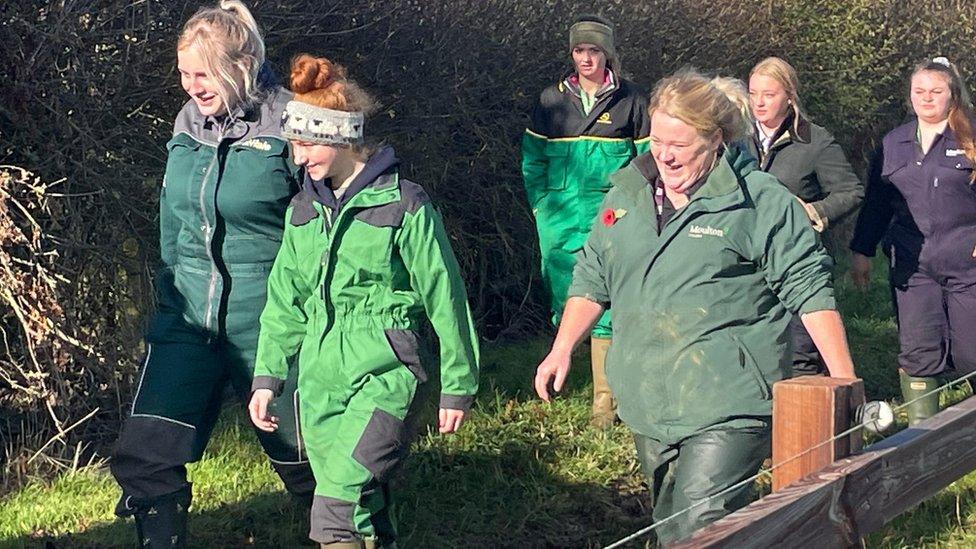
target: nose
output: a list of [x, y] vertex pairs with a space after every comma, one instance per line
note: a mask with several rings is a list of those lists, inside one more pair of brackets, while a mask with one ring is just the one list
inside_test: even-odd
[[300, 146], [295, 146], [293, 152], [294, 161], [297, 166], [304, 166], [307, 162], [307, 156], [303, 150]]
[[670, 148], [666, 145], [660, 145], [657, 149], [657, 151], [655, 155], [658, 160], [662, 162], [666, 162], [671, 160], [672, 156]]

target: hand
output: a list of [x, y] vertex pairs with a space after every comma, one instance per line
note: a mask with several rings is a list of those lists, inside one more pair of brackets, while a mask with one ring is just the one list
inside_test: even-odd
[[538, 367], [534, 381], [535, 389], [539, 397], [549, 403], [550, 397], [548, 390], [548, 385], [554, 378], [553, 387], [555, 392], [561, 391], [569, 370], [570, 366], [571, 357], [569, 352], [553, 349]]
[[466, 412], [462, 410], [447, 408], [439, 408], [439, 432], [443, 434], [453, 433], [459, 430], [464, 421]]
[[854, 285], [861, 290], [867, 289], [869, 285], [871, 276], [871, 259], [861, 254], [854, 252], [852, 255], [852, 260], [851, 275]]
[[253, 393], [248, 406], [249, 415], [251, 420], [258, 429], [267, 432], [274, 432], [278, 426], [278, 418], [268, 414], [268, 405], [274, 397], [274, 393], [269, 389], [257, 389]]

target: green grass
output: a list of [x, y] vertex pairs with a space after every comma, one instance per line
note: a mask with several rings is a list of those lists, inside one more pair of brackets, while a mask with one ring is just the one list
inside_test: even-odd
[[[605, 433], [588, 429], [588, 359], [579, 352], [566, 390], [551, 406], [536, 400], [530, 385], [535, 366], [547, 349], [544, 341], [487, 347], [483, 367], [483, 388], [469, 423], [458, 435], [442, 436], [428, 430], [418, 439], [398, 487], [401, 547], [599, 547], [627, 535], [651, 523], [646, 490], [642, 487], [629, 432], [621, 425]], [[195, 492], [190, 524], [195, 547], [309, 547], [305, 514], [287, 496], [267, 464], [240, 409], [227, 408], [204, 459], [189, 469]], [[120, 492], [104, 467], [89, 467], [65, 474], [51, 481], [35, 480], [0, 501], [0, 547], [127, 547], [133, 544], [132, 524], [115, 519], [111, 511]], [[894, 364], [898, 346], [887, 289], [879, 278], [868, 293], [853, 292], [841, 278], [840, 297], [858, 370], [870, 397], [890, 399], [899, 396]], [[976, 474], [970, 474], [868, 538], [868, 547], [976, 547]], [[433, 407], [424, 412], [428, 423], [433, 423]], [[962, 398], [965, 394], [957, 390], [946, 398]]]

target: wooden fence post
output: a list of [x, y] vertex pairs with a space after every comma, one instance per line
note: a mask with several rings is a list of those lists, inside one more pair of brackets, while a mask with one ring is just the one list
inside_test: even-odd
[[777, 491], [861, 449], [862, 435], [860, 431], [827, 443], [832, 437], [851, 428], [857, 407], [864, 403], [863, 382], [859, 379], [841, 379], [819, 376], [803, 376], [776, 383], [773, 388], [773, 406], [772, 465], [784, 464], [773, 470], [772, 490]]

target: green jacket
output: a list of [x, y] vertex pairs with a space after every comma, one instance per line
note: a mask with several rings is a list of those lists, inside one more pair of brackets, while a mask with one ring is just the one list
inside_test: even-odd
[[706, 181], [658, 234], [653, 186], [658, 174], [651, 155], [642, 155], [612, 177], [613, 188], [607, 195], [576, 268], [570, 293], [614, 308], [613, 342], [607, 358], [607, 375], [619, 405], [619, 415], [636, 432], [660, 441], [675, 442], [708, 428], [761, 425], [758, 419], [771, 414], [771, 384], [789, 375], [791, 366], [787, 328], [791, 315], [835, 308], [830, 271], [831, 264], [799, 202], [771, 175], [755, 170], [753, 158], [731, 147], [708, 176]]
[[[610, 71], [607, 85], [595, 96], [595, 103], [589, 114], [584, 113], [578, 82], [573, 74], [543, 91], [522, 140], [522, 171], [525, 188], [536, 222], [539, 237], [542, 275], [557, 323], [565, 302], [576, 254], [583, 246], [600, 203], [609, 188], [609, 175], [627, 164], [632, 158], [648, 149], [649, 119], [647, 112], [647, 97], [630, 81], [619, 79]], [[608, 313], [593, 331], [596, 336], [609, 337], [610, 326]]]
[[812, 205], [819, 219], [814, 222], [819, 231], [835, 224], [858, 208], [864, 196], [864, 187], [848, 161], [841, 147], [827, 130], [801, 117], [794, 127], [792, 114], [783, 123], [779, 131], [775, 134], [768, 153], [763, 153], [757, 132], [747, 142], [748, 149], [759, 161], [760, 169], [773, 175], [792, 193], [805, 202]]
[[269, 297], [262, 316], [253, 389], [268, 388], [278, 392], [286, 376], [289, 359], [301, 350], [299, 357], [300, 386], [304, 378], [329, 365], [318, 360], [328, 351], [321, 348], [330, 331], [366, 329], [380, 332], [387, 331], [420, 330], [428, 318], [440, 342], [441, 407], [468, 409], [478, 388], [478, 343], [459, 268], [441, 219], [423, 188], [399, 177], [393, 149], [381, 148], [371, 156], [362, 173], [352, 183], [341, 200], [337, 200], [325, 184], [307, 180], [302, 192], [296, 196], [288, 210], [284, 240], [269, 279]]
[[280, 245], [286, 207], [299, 188], [287, 141], [281, 138], [279, 128], [281, 112], [292, 94], [279, 88], [271, 92], [265, 101], [247, 113], [238, 110], [221, 120], [202, 116], [192, 100], [186, 104], [176, 120], [173, 136], [167, 145], [168, 158], [160, 200], [160, 247], [162, 266], [157, 275], [159, 310], [149, 333], [149, 339], [171, 336], [174, 322], [209, 335], [230, 332], [257, 331], [257, 317], [264, 302], [268, 275]]

